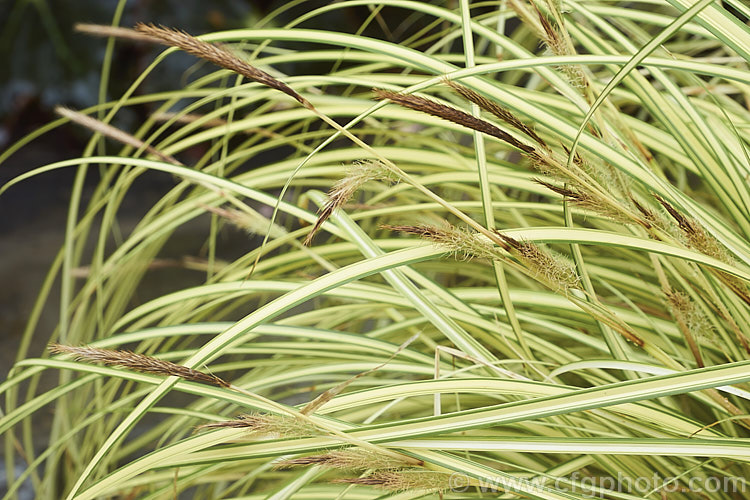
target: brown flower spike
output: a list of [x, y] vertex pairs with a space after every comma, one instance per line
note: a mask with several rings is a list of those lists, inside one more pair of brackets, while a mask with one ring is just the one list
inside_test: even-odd
[[484, 110], [491, 113], [511, 126], [522, 132], [534, 140], [541, 146], [547, 148], [546, 143], [537, 135], [535, 131], [519, 120], [512, 112], [489, 99], [468, 88], [449, 80], [444, 80], [444, 83], [450, 87], [465, 99], [475, 104]]
[[263, 71], [248, 64], [222, 45], [205, 42], [181, 30], [150, 24], [139, 23], [135, 26], [135, 30], [165, 45], [178, 48], [193, 55], [211, 62], [219, 66], [237, 73], [248, 79], [283, 92], [296, 100], [306, 108], [312, 109], [312, 105], [303, 97], [287, 85]]
[[99, 363], [109, 366], [117, 366], [144, 373], [154, 374], [166, 376], [176, 376], [188, 381], [200, 382], [220, 387], [230, 388], [230, 384], [221, 378], [167, 361], [125, 350], [111, 350], [85, 346], [77, 347], [58, 344], [50, 344], [48, 348], [54, 354], [71, 354], [75, 360], [93, 363]]
[[403, 94], [381, 89], [374, 89], [375, 99], [380, 100], [387, 99], [403, 107], [426, 113], [452, 122], [467, 128], [478, 131], [497, 138], [527, 153], [532, 153], [534, 148], [519, 141], [514, 137], [496, 126], [486, 121], [459, 110], [422, 97], [409, 94]]

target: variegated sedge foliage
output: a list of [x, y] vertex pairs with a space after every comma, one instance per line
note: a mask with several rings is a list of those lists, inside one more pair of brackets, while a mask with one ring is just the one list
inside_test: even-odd
[[[387, 0], [365, 13], [368, 25], [352, 26], [350, 33], [309, 30], [309, 22], [358, 2], [290, 3], [287, 9], [301, 9], [295, 23], [276, 29], [269, 18], [250, 29], [193, 37], [173, 28], [84, 28], [127, 44], [137, 40], [171, 46], [153, 65], [180, 49], [220, 68], [162, 95], [136, 95], [141, 80], [117, 100], [63, 116], [98, 133], [80, 158], [45, 168], [82, 167], [72, 190], [68, 237], [30, 321], [14, 369], [2, 387], [1, 423], [12, 498], [28, 478], [39, 498], [139, 497], [254, 498], [376, 498], [395, 490], [400, 499], [451, 493], [449, 475], [457, 471], [477, 486], [501, 478], [510, 498], [584, 498], [592, 492], [575, 491], [570, 478], [651, 477], [677, 478], [636, 497], [694, 498], [687, 479], [700, 475], [722, 479], [747, 477], [747, 385], [713, 388], [745, 382], [748, 331], [747, 265], [750, 261], [747, 182], [747, 32], [715, 1], [686, 25], [678, 25], [680, 12], [703, 5], [685, 0], [637, 4], [513, 0], [502, 6]], [[49, 340], [71, 346], [151, 354], [163, 364], [131, 358], [157, 370], [139, 374], [110, 364], [80, 364], [64, 357], [34, 359], [30, 340], [45, 335], [34, 326], [59, 276], [61, 319]], [[156, 171], [182, 178], [129, 232], [120, 228], [121, 203], [138, 178]], [[209, 228], [184, 259], [163, 259], [163, 246], [179, 229], [202, 216]], [[268, 239], [236, 259], [222, 261], [223, 234], [235, 226]], [[117, 112], [147, 102], [153, 116], [127, 133], [109, 127]], [[83, 171], [89, 165], [103, 165], [101, 184], [82, 207]], [[616, 75], [651, 38], [672, 33], [627, 75]], [[575, 139], [582, 120], [611, 80], [618, 84]], [[179, 266], [190, 287], [160, 275], [166, 262]], [[293, 73], [314, 60], [326, 62], [327, 75]], [[144, 302], [144, 278], [160, 283], [159, 296]], [[306, 421], [296, 402], [320, 402]], [[205, 384], [197, 372], [226, 381], [233, 387]], [[322, 199], [319, 189], [331, 195], [318, 214], [309, 201]], [[388, 24], [396, 19], [425, 19], [423, 26]], [[391, 360], [398, 345], [415, 335], [420, 337]], [[49, 385], [43, 375], [60, 370], [60, 379]], [[462, 498], [484, 495], [469, 487]], [[315, 245], [301, 245], [315, 230]], [[714, 498], [736, 498], [722, 489]], [[747, 7], [729, 0], [739, 14]]]
[[[407, 108], [429, 114], [499, 139], [520, 150], [530, 161], [532, 166], [541, 173], [565, 183], [564, 188], [542, 180], [536, 181], [580, 206], [618, 223], [639, 225], [653, 238], [674, 243], [678, 242], [706, 255], [728, 264], [735, 263], [723, 245], [705, 231], [698, 222], [682, 214], [658, 194], [652, 194], [655, 199], [672, 218], [666, 219], [637, 201], [628, 181], [610, 165], [597, 161], [587, 161], [578, 153], [573, 154], [563, 146], [563, 151], [573, 160], [566, 163], [565, 156], [552, 150], [540, 136], [507, 109], [472, 90], [452, 82], [446, 82], [458, 94], [527, 136], [534, 144], [527, 144], [493, 124], [454, 108], [419, 96], [376, 90], [375, 95], [378, 100], [386, 99]], [[561, 291], [579, 287], [579, 278], [576, 272], [564, 258], [529, 242], [520, 242], [498, 232], [499, 237], [508, 245], [502, 247], [518, 256], [528, 272], [550, 288]], [[487, 257], [491, 252], [490, 247], [478, 248], [471, 235], [455, 230], [424, 226], [399, 226], [394, 229], [422, 236], [446, 247], [455, 255]], [[712, 270], [715, 276], [719, 279], [746, 304], [750, 305], [750, 296], [747, 285], [720, 271]], [[743, 349], [750, 354], [750, 347], [745, 334], [735, 326], [734, 330]], [[674, 297], [665, 281], [661, 280], [668, 301]], [[693, 349], [696, 360], [700, 365], [700, 356]], [[636, 337], [625, 335], [630, 341]], [[493, 258], [500, 258], [496, 252]]]

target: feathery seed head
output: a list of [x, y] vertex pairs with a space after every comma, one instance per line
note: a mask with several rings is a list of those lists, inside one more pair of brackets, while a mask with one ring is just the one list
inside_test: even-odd
[[444, 227], [425, 225], [412, 226], [408, 225], [382, 225], [383, 228], [416, 235], [429, 240], [440, 246], [445, 247], [452, 256], [466, 260], [473, 258], [498, 259], [500, 255], [491, 243], [466, 229], [457, 227], [446, 223]]
[[691, 300], [689, 296], [681, 292], [676, 291], [672, 291], [666, 294], [667, 304], [672, 315], [686, 326], [695, 337], [714, 342], [719, 341], [713, 326], [705, 314], [697, 304]]
[[705, 230], [699, 222], [690, 217], [683, 214], [663, 198], [654, 192], [653, 195], [675, 221], [682, 232], [689, 246], [709, 256], [729, 264], [734, 264], [735, 262], [725, 247]]
[[580, 287], [580, 279], [572, 263], [564, 256], [552, 250], [541, 247], [534, 243], [526, 241], [520, 241], [496, 231], [497, 235], [509, 245], [513, 254], [522, 262], [535, 278], [554, 290], [563, 291]]
[[564, 187], [554, 185], [540, 179], [533, 179], [533, 181], [566, 198], [574, 204], [615, 221], [626, 224], [637, 222], [646, 227], [650, 227], [648, 222], [639, 217], [635, 219], [621, 208], [616, 205], [603, 202], [589, 191], [573, 185], [569, 185]]
[[451, 490], [451, 474], [440, 472], [421, 469], [400, 469], [402, 470], [384, 471], [378, 471], [364, 477], [336, 479], [332, 482], [351, 484], [372, 486], [381, 489], [392, 491], [409, 491], [442, 492]]
[[124, 144], [137, 149], [141, 148], [165, 162], [175, 165], [182, 165], [179, 161], [170, 155], [165, 154], [132, 135], [104, 122], [87, 115], [62, 106], [56, 106], [55, 112], [77, 124]]
[[81, 33], [94, 36], [117, 38], [123, 40], [129, 40], [139, 42], [160, 43], [159, 39], [150, 36], [139, 32], [133, 29], [116, 26], [91, 24], [85, 23], [78, 23], [74, 25], [74, 30]]
[[664, 221], [662, 217], [648, 207], [641, 204], [632, 194], [628, 197], [633, 207], [635, 207], [637, 211], [641, 213], [644, 221], [643, 226], [648, 229], [654, 226], [659, 227], [664, 227]]
[[407, 467], [409, 464], [394, 457], [376, 453], [371, 451], [357, 448], [350, 448], [346, 449], [334, 451], [319, 455], [315, 455], [280, 461], [274, 466], [277, 468], [286, 468], [299, 466], [318, 465], [336, 469], [360, 470], [373, 469], [377, 470], [388, 469], [395, 469]]
[[397, 182], [399, 177], [380, 161], [366, 160], [353, 163], [346, 176], [335, 183], [328, 193], [328, 201], [322, 206], [318, 212], [319, 215], [314, 226], [304, 241], [304, 245], [309, 246], [317, 232], [325, 221], [338, 209], [350, 200], [353, 195], [359, 190], [362, 185], [371, 180], [382, 180], [390, 182]]
[[195, 431], [227, 428], [246, 429], [251, 433], [275, 437], [292, 437], [311, 436], [320, 434], [320, 431], [308, 422], [290, 416], [282, 415], [255, 413], [241, 415], [231, 420], [204, 424], [196, 427]]

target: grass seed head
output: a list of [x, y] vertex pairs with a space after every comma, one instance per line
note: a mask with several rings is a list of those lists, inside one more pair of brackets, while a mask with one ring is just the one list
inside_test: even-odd
[[475, 104], [484, 110], [492, 114], [523, 133], [530, 137], [542, 147], [547, 149], [547, 144], [537, 135], [535, 131], [526, 125], [509, 110], [489, 99], [468, 88], [449, 80], [444, 80], [444, 82], [465, 99]]
[[[547, 16], [541, 12], [536, 3], [530, 2], [536, 12], [541, 28], [540, 37], [551, 53], [558, 56], [572, 55], [576, 55], [574, 48], [564, 28], [559, 22], [562, 22], [562, 17], [559, 17], [559, 10], [553, 3], [548, 3], [548, 6], [556, 9], [558, 13], [557, 21], [554, 26]], [[582, 68], [580, 65], [562, 65], [557, 67], [568, 79], [575, 86], [581, 88], [585, 87], [587, 80]]]
[[227, 209], [216, 207], [204, 206], [205, 209], [222, 217], [228, 221], [236, 227], [245, 231], [250, 235], [265, 234], [268, 232], [271, 238], [280, 238], [288, 233], [285, 228], [275, 223], [271, 225], [269, 219], [248, 207], [244, 210], [231, 209]]
[[398, 93], [391, 91], [374, 88], [375, 100], [389, 100], [403, 107], [426, 113], [454, 123], [469, 129], [478, 131], [497, 138], [526, 153], [534, 152], [534, 148], [519, 141], [515, 137], [492, 124], [486, 121], [459, 110], [416, 95]]
[[336, 479], [332, 482], [371, 486], [381, 489], [392, 491], [444, 492], [451, 490], [451, 475], [447, 473], [420, 469], [401, 469], [403, 470], [383, 471], [378, 471], [364, 477]]
[[541, 281], [553, 290], [560, 291], [580, 288], [580, 279], [572, 262], [564, 256], [547, 248], [543, 248], [533, 242], [520, 241], [496, 231], [497, 235], [510, 245], [511, 251], [534, 277]]
[[111, 350], [85, 346], [77, 347], [58, 344], [49, 344], [49, 350], [54, 354], [71, 354], [75, 360], [91, 363], [99, 363], [109, 366], [117, 366], [139, 372], [167, 376], [176, 376], [188, 381], [199, 382], [221, 387], [231, 387], [229, 383], [218, 377], [167, 361], [150, 356], [125, 350]]
[[181, 165], [183, 164], [170, 155], [163, 153], [157, 149], [132, 135], [109, 124], [103, 122], [90, 116], [62, 106], [56, 106], [55, 112], [77, 124], [104, 136], [136, 149], [143, 149], [163, 161], [175, 165]]
[[393, 457], [357, 448], [349, 448], [318, 455], [302, 457], [281, 461], [276, 464], [276, 468], [284, 468], [313, 465], [319, 465], [335, 469], [351, 470], [382, 469], [395, 469], [407, 467], [409, 464]]
[[221, 44], [214, 44], [203, 41], [181, 30], [150, 24], [138, 23], [135, 27], [136, 31], [158, 41], [164, 45], [178, 48], [193, 55], [241, 75], [250, 80], [280, 91], [295, 99], [306, 108], [312, 109], [312, 105], [303, 97], [287, 85], [263, 71], [249, 64], [241, 59], [231, 51]]
[[433, 242], [449, 251], [450, 254], [459, 259], [468, 260], [474, 258], [497, 259], [500, 255], [491, 243], [466, 229], [460, 228], [446, 223], [444, 227], [425, 225], [398, 225], [394, 226], [382, 224], [382, 228], [416, 235]]
[[688, 245], [704, 254], [728, 264], [734, 264], [735, 262], [725, 247], [705, 230], [702, 225], [691, 217], [685, 215], [659, 195], [654, 193], [653, 195], [675, 221], [682, 233]]
[[642, 225], [648, 227], [648, 222], [639, 217], [635, 219], [627, 214], [623, 209], [618, 209], [618, 206], [603, 202], [589, 191], [578, 187], [569, 185], [565, 187], [558, 186], [539, 179], [533, 179], [533, 181], [564, 197], [576, 205], [599, 215], [620, 223], [629, 224], [634, 222], [638, 222]]
[[654, 226], [659, 227], [664, 227], [664, 220], [662, 216], [641, 203], [631, 194], [629, 198], [632, 205], [643, 217], [643, 227], [650, 228]]
[[390, 182], [397, 182], [399, 177], [381, 162], [377, 161], [366, 160], [366, 161], [355, 162], [350, 168], [346, 176], [335, 183], [328, 192], [328, 201], [322, 206], [318, 212], [319, 215], [313, 228], [305, 239], [304, 243], [305, 247], [310, 245], [315, 235], [326, 220], [338, 209], [350, 200], [355, 193], [367, 182], [371, 180], [384, 180]]
[[290, 416], [282, 415], [255, 413], [241, 415], [231, 420], [204, 424], [196, 427], [196, 431], [226, 428], [245, 429], [253, 433], [275, 437], [299, 437], [316, 435], [320, 433], [315, 427], [307, 422], [301, 420]]
[[74, 30], [78, 32], [93, 36], [117, 38], [123, 40], [129, 40], [137, 42], [160, 43], [159, 39], [139, 32], [133, 29], [116, 26], [91, 24], [87, 23], [78, 23], [74, 25]]
[[684, 293], [676, 291], [672, 291], [666, 295], [668, 308], [673, 316], [684, 324], [696, 338], [701, 338], [716, 344], [719, 340], [713, 326], [701, 308]]

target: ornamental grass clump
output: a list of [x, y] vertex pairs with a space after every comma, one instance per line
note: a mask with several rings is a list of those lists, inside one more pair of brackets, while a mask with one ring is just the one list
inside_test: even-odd
[[[591, 496], [687, 500], [711, 491], [710, 500], [744, 499], [750, 460], [750, 184], [750, 111], [750, 37], [747, 8], [736, 0], [657, 0], [645, 3], [526, 0], [482, 4], [459, 2], [291, 2], [248, 27], [197, 35], [157, 24], [114, 26], [78, 26], [83, 33], [109, 38], [100, 102], [76, 111], [60, 107], [60, 119], [0, 153], [0, 164], [56, 127], [85, 127], [91, 136], [78, 157], [30, 169], [0, 188], [1, 194], [50, 171], [73, 172], [64, 239], [19, 343], [17, 360], [0, 388], [1, 422], [9, 500], [30, 484], [35, 498], [81, 500], [100, 498], [486, 498], [489, 491], [513, 498], [582, 500]], [[132, 64], [116, 56], [122, 43], [162, 49], [123, 92], [107, 84], [109, 68]], [[170, 67], [170, 89], [151, 94], [148, 79]], [[148, 180], [159, 177], [155, 198], [146, 204], [137, 195]]]

